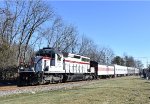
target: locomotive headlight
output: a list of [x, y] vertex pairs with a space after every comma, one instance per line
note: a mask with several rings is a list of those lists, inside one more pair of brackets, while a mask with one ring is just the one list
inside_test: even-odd
[[21, 65], [20, 69], [23, 70], [24, 69]]
[[21, 71], [25, 70], [24, 69], [24, 67], [22, 66], [18, 69]]
[[31, 67], [31, 70], [34, 71], [34, 67]]

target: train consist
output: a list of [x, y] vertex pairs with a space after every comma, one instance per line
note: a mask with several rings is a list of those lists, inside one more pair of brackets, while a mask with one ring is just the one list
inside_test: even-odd
[[38, 51], [35, 56], [32, 60], [31, 64], [29, 66], [21, 64], [18, 71], [18, 86], [31, 85], [49, 83], [54, 83], [70, 81], [85, 80], [90, 80], [99, 78], [104, 77], [111, 77], [124, 76], [131, 75], [135, 74], [136, 76], [139, 72], [139, 69], [131, 67], [122, 66], [118, 65], [101, 65], [94, 61], [91, 61], [90, 58], [83, 56], [75, 54], [61, 52], [56, 50], [52, 48], [43, 48]]

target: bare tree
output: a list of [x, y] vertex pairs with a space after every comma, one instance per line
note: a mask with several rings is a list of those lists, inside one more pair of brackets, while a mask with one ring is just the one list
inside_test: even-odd
[[53, 24], [49, 24], [48, 28], [42, 33], [45, 38], [46, 38], [47, 42], [48, 45], [52, 47], [53, 47], [54, 43], [56, 42], [57, 38], [58, 38], [62, 37], [60, 36], [60, 32], [61, 32], [63, 27], [64, 27], [63, 21], [62, 21], [61, 17], [56, 17], [52, 23]]
[[106, 64], [110, 64], [112, 59], [113, 59], [114, 55], [113, 51], [109, 48], [103, 47], [101, 47], [101, 48], [96, 45], [92, 40], [83, 35], [80, 42], [78, 44], [78, 54], [79, 54], [90, 57], [91, 59], [91, 60], [99, 62], [97, 63]]
[[135, 67], [135, 61], [133, 57], [131, 56], [126, 55], [124, 56], [125, 64], [127, 67]]
[[139, 60], [135, 60], [135, 62], [136, 68], [141, 69], [143, 68], [143, 65], [141, 61]]
[[101, 64], [111, 64], [111, 62], [114, 56], [114, 54], [112, 50], [112, 49], [105, 47], [100, 47], [102, 48], [97, 48], [97, 52], [95, 49], [94, 53], [95, 51], [95, 57], [96, 55], [95, 61], [96, 61]]
[[[5, 21], [4, 21], [2, 26], [3, 26], [2, 32], [4, 33], [3, 31], [7, 32], [5, 28], [6, 28], [7, 25], [9, 20], [11, 20], [11, 23], [9, 23], [10, 27], [9, 26], [10, 34], [12, 34], [8, 36], [10, 36], [10, 43], [16, 42], [18, 45], [18, 51], [17, 60], [18, 58], [18, 61], [22, 54], [25, 60], [25, 56], [29, 45], [32, 39], [33, 42], [33, 40], [37, 41], [37, 39], [34, 39], [38, 37], [39, 39], [39, 36], [37, 35], [41, 28], [49, 19], [53, 18], [54, 13], [52, 9], [48, 6], [44, 2], [40, 0], [36, 1], [32, 0], [28, 1], [21, 1], [15, 0], [17, 1], [5, 1], [5, 7], [0, 9], [2, 14], [7, 14], [6, 17], [7, 17]], [[5, 11], [7, 12], [2, 12]], [[6, 23], [6, 26], [5, 25]]]
[[[79, 54], [83, 55], [88, 56], [90, 51], [92, 51], [94, 47], [94, 43], [91, 39], [87, 38], [84, 34], [83, 36], [82, 34], [81, 41], [79, 41], [78, 46], [78, 54]], [[93, 47], [92, 48], [92, 46], [93, 46]]]
[[72, 25], [65, 25], [60, 17], [56, 17], [54, 21], [44, 33], [43, 33], [46, 38], [47, 41], [49, 46], [50, 46], [59, 50], [61, 50], [67, 52], [72, 52], [74, 51], [74, 47], [76, 43], [77, 39], [77, 34], [78, 36], [76, 28]]

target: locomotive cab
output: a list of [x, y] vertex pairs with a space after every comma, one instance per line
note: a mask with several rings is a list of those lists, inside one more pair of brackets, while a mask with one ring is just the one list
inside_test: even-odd
[[58, 51], [53, 49], [54, 48], [44, 48], [40, 50], [36, 53], [37, 60], [35, 60], [35, 68], [36, 72], [39, 71], [43, 71], [45, 73], [62, 73], [64, 72], [63, 67], [63, 57], [62, 53]]
[[[20, 66], [19, 71], [19, 84], [23, 85], [27, 85], [31, 84], [35, 82], [35, 83], [39, 83], [43, 84], [42, 83], [58, 81], [62, 80], [62, 76], [60, 76], [60, 73], [64, 73], [66, 71], [64, 70], [63, 69], [63, 54], [62, 56], [61, 52], [57, 51], [52, 48], [44, 48], [37, 51], [35, 56], [32, 60], [32, 62], [33, 64], [28, 67]], [[26, 83], [28, 84], [23, 84]]]

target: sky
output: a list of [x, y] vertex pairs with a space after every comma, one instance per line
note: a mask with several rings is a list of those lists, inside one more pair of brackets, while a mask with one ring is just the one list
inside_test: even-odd
[[61, 16], [66, 23], [74, 24], [77, 28], [79, 32], [81, 35], [83, 34], [94, 41], [98, 46], [103, 46], [111, 48], [114, 51], [115, 55], [123, 56], [125, 54], [130, 55], [140, 60], [145, 64], [150, 62], [150, 9], [150, 1], [50, 1], [49, 4], [53, 7], [55, 12]]

